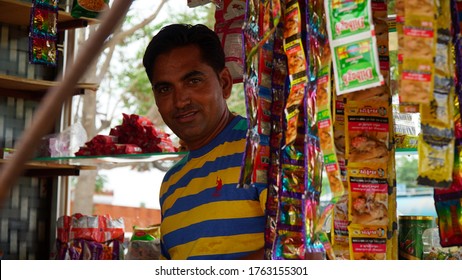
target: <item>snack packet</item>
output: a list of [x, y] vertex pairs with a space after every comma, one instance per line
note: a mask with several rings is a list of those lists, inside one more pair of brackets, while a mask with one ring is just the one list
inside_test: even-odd
[[76, 18], [84, 17], [91, 18], [96, 18], [101, 14], [99, 13], [103, 12], [109, 8], [109, 0], [73, 0], [72, 8], [71, 11], [71, 15]]

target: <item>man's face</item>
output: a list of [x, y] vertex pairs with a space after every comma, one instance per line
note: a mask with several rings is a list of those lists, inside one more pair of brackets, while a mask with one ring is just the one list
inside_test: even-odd
[[230, 73], [226, 68], [217, 75], [211, 66], [202, 61], [199, 48], [193, 45], [173, 49], [167, 53], [157, 56], [153, 70], [152, 81], [155, 100], [159, 111], [164, 121], [180, 139], [186, 143], [189, 149], [196, 149], [206, 144], [218, 134], [223, 128], [223, 119], [227, 117], [229, 112], [227, 108], [226, 101], [231, 92], [232, 80]]

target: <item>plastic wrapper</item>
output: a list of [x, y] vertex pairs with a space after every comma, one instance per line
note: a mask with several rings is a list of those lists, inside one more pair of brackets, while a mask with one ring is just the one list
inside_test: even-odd
[[57, 22], [58, 14], [57, 1], [44, 1], [38, 0], [33, 2], [30, 16], [29, 39], [29, 61], [34, 64], [43, 64], [51, 66], [56, 66], [57, 60]]
[[386, 227], [377, 226], [349, 225], [350, 237], [350, 254], [352, 260], [386, 260], [387, 244]]
[[144, 228], [133, 226], [133, 234], [129, 242], [127, 253], [124, 259], [133, 260], [155, 260], [160, 259], [161, 254], [160, 249], [160, 227], [156, 225]]
[[30, 62], [36, 64], [42, 64], [54, 66], [56, 65], [56, 40], [53, 38], [46, 38], [32, 37], [31, 35], [30, 40]]
[[31, 28], [33, 34], [40, 36], [57, 36], [57, 18], [58, 16], [55, 9], [36, 7], [33, 11], [31, 15], [32, 19], [32, 24]]
[[461, 192], [450, 195], [439, 195], [435, 197], [435, 204], [438, 215], [439, 220], [438, 224], [440, 229], [440, 242], [443, 247], [454, 246], [462, 246], [462, 224], [460, 221], [462, 217], [462, 206], [461, 199], [462, 197]]
[[287, 3], [286, 6], [284, 18], [284, 50], [287, 57], [288, 71], [289, 79], [290, 83], [289, 94], [286, 99], [285, 112], [286, 124], [285, 145], [292, 145], [296, 138], [298, 133], [299, 122], [303, 120], [303, 114], [300, 112], [304, 105], [306, 86], [308, 79], [307, 73], [308, 69], [307, 61], [301, 35], [302, 31], [302, 16], [306, 13], [303, 13], [298, 3], [294, 2], [295, 3]]
[[103, 242], [111, 240], [118, 239], [123, 240], [124, 232], [124, 226], [123, 219], [112, 219], [109, 215], [99, 216], [101, 215], [94, 216], [90, 216], [78, 214], [73, 214], [70, 227], [70, 239], [81, 239], [92, 240], [98, 242]]
[[41, 140], [37, 152], [37, 156], [42, 157], [67, 157], [71, 156], [78, 151], [80, 146], [84, 144], [87, 138], [87, 134], [81, 123], [77, 122], [62, 131], [62, 132], [54, 134], [44, 136]]
[[99, 13], [103, 12], [109, 8], [109, 0], [73, 0], [71, 11], [71, 15], [76, 18], [84, 17], [91, 18], [96, 18], [101, 14]]
[[[334, 236], [336, 256], [340, 258], [359, 259], [393, 259], [392, 254], [393, 243], [392, 226], [394, 217], [396, 213], [396, 206], [392, 202], [390, 195], [393, 189], [393, 178], [394, 170], [393, 149], [392, 108], [390, 102], [391, 96], [387, 86], [380, 86], [349, 93], [344, 95], [345, 145], [345, 154], [347, 166], [348, 197], [348, 241], [349, 253], [345, 251], [346, 246], [344, 230], [345, 222], [341, 218], [344, 211], [339, 213], [340, 217], [336, 217]], [[371, 238], [362, 238], [361, 230], [367, 232], [368, 227], [381, 232], [374, 232]], [[381, 245], [369, 245], [375, 242]]]
[[433, 88], [434, 72], [435, 71], [433, 59], [436, 48], [436, 29], [435, 14], [436, 8], [433, 0], [418, 1], [414, 0], [404, 1], [404, 10], [406, 14], [402, 31], [403, 40], [402, 45], [402, 70], [400, 74], [400, 88], [399, 92], [400, 102], [412, 104], [426, 104], [431, 100]]
[[234, 83], [239, 83], [243, 81], [243, 69], [244, 67], [242, 41], [242, 29], [244, 22], [245, 9], [246, 5], [246, 1], [242, 0], [221, 0], [215, 11], [215, 26], [214, 28], [222, 43], [225, 54], [225, 62], [230, 72]]
[[282, 144], [283, 132], [284, 87], [286, 74], [287, 70], [286, 59], [283, 48], [282, 36], [283, 30], [280, 24], [275, 31], [273, 51], [272, 91], [271, 116], [270, 151], [270, 158], [267, 201], [266, 206], [266, 213], [267, 225], [265, 229], [265, 259], [272, 259], [273, 253], [273, 247], [277, 239], [277, 217], [279, 209], [279, 192], [281, 184], [281, 152], [280, 148]]
[[[328, 61], [326, 66], [321, 65], [321, 69], [318, 74], [317, 81], [317, 93], [316, 97], [317, 111], [317, 122], [320, 145], [323, 155], [323, 160], [333, 198], [332, 202], [334, 203], [344, 194], [344, 188], [342, 180], [340, 167], [338, 162], [334, 136], [333, 115], [331, 111], [330, 70], [330, 59], [323, 57], [324, 61]], [[323, 47], [328, 49], [328, 44]]]
[[115, 260], [124, 258], [123, 252], [124, 230], [124, 222], [122, 218], [114, 219], [108, 215], [98, 216], [89, 216], [78, 213], [71, 216], [63, 216], [58, 218], [57, 223], [57, 233], [55, 259], [82, 260]]
[[174, 146], [168, 134], [160, 130], [156, 129], [150, 120], [144, 117], [133, 114], [123, 114], [123, 119], [122, 124], [112, 128], [109, 135], [98, 135], [94, 137], [78, 150], [75, 154], [77, 156], [113, 155], [124, 154], [158, 153], [163, 152], [174, 152], [178, 151], [178, 148]]
[[58, 7], [59, 0], [34, 0], [34, 2], [38, 5], [42, 5], [51, 7], [56, 8]]
[[336, 259], [350, 259], [349, 250], [349, 237], [348, 226], [349, 222], [348, 217], [348, 193], [345, 193], [335, 204], [333, 211], [332, 226], [332, 244]]
[[125, 259], [130, 260], [156, 260], [160, 259], [161, 254], [160, 249], [160, 239], [149, 241], [144, 241], [140, 240], [130, 241]]
[[375, 32], [377, 43], [378, 52], [380, 68], [380, 72], [384, 78], [385, 84], [389, 86], [391, 77], [390, 74], [389, 39], [388, 12], [387, 1], [381, 0], [371, 0], [371, 4], [372, 12], [373, 23], [375, 27]]
[[435, 47], [434, 72], [433, 91], [428, 104], [422, 104], [420, 109], [421, 113], [421, 123], [422, 131], [419, 141], [419, 174], [417, 180], [419, 184], [434, 187], [450, 187], [452, 179], [452, 172], [454, 159], [452, 155], [455, 147], [454, 136], [454, 100], [453, 71], [451, 55], [452, 49], [450, 31], [451, 27], [450, 20], [450, 6], [448, 1], [443, 1], [436, 7], [438, 11], [437, 16], [438, 29], [436, 33], [437, 42]]
[[349, 101], [346, 108], [346, 125], [348, 128], [348, 134], [346, 138], [346, 156], [349, 162], [359, 162], [368, 163], [380, 161], [381, 162], [387, 162], [389, 156], [390, 126], [389, 114], [391, 114], [388, 102], [375, 102], [372, 100], [366, 100], [362, 102], [358, 101], [357, 102]]
[[418, 146], [418, 135], [420, 132], [420, 114], [404, 113], [399, 112], [397, 108], [393, 113], [394, 123], [394, 135], [395, 145], [396, 149], [406, 150], [407, 149], [412, 150], [416, 150]]
[[349, 210], [348, 208], [349, 219], [353, 224], [370, 225], [374, 225], [387, 226], [389, 217], [388, 210], [388, 185], [387, 176], [388, 176], [386, 164], [369, 164], [366, 166], [357, 163], [355, 164], [348, 164], [349, 200]]
[[462, 149], [461, 145], [457, 147], [454, 153], [454, 160], [453, 179], [450, 187], [445, 189], [439, 188], [435, 188], [434, 193], [435, 206], [438, 217], [438, 224], [441, 246], [445, 247], [454, 246], [462, 246], [462, 165], [461, 163]]
[[327, 29], [332, 53], [335, 81], [338, 95], [378, 86], [384, 84], [383, 77], [380, 72], [376, 38], [374, 34], [374, 26], [372, 22], [372, 13], [370, 1], [362, 1], [359, 5], [350, 1], [337, 1], [334, 6], [332, 1], [324, 1], [327, 18]]
[[440, 243], [440, 238], [438, 228], [429, 228], [423, 232], [422, 239], [423, 246], [423, 250], [422, 259], [425, 260], [462, 260], [462, 246], [442, 247]]
[[[426, 186], [445, 188], [451, 186], [454, 158], [453, 156], [455, 141], [453, 137], [442, 131], [429, 127], [422, 126], [422, 133], [419, 137], [419, 146], [418, 150], [419, 154], [419, 159], [418, 176], [417, 180], [418, 184]], [[430, 129], [430, 133], [426, 131]]]

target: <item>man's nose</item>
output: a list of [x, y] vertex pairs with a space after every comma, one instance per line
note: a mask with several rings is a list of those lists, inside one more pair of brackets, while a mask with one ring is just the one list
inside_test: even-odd
[[190, 104], [190, 96], [187, 90], [181, 89], [179, 89], [175, 91], [175, 100], [174, 100], [176, 108], [182, 108], [189, 104]]

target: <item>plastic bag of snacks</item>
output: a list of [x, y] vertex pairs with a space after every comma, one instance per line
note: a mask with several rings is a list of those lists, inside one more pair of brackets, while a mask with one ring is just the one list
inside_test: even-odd
[[131, 260], [155, 260], [160, 259], [160, 241], [159, 237], [160, 233], [159, 231], [160, 229], [158, 225], [153, 225], [145, 228], [141, 228], [136, 226], [133, 227], [133, 234], [130, 240], [127, 253], [124, 259]]
[[62, 216], [57, 219], [57, 224], [56, 254], [53, 259], [80, 260], [114, 260], [123, 259], [124, 223], [123, 218], [113, 218], [108, 215], [98, 215], [90, 216], [77, 213], [70, 216]]
[[99, 16], [99, 13], [105, 11], [109, 6], [109, 0], [73, 0], [73, 3], [71, 11], [71, 15], [76, 18], [85, 17], [91, 18], [95, 18]]

